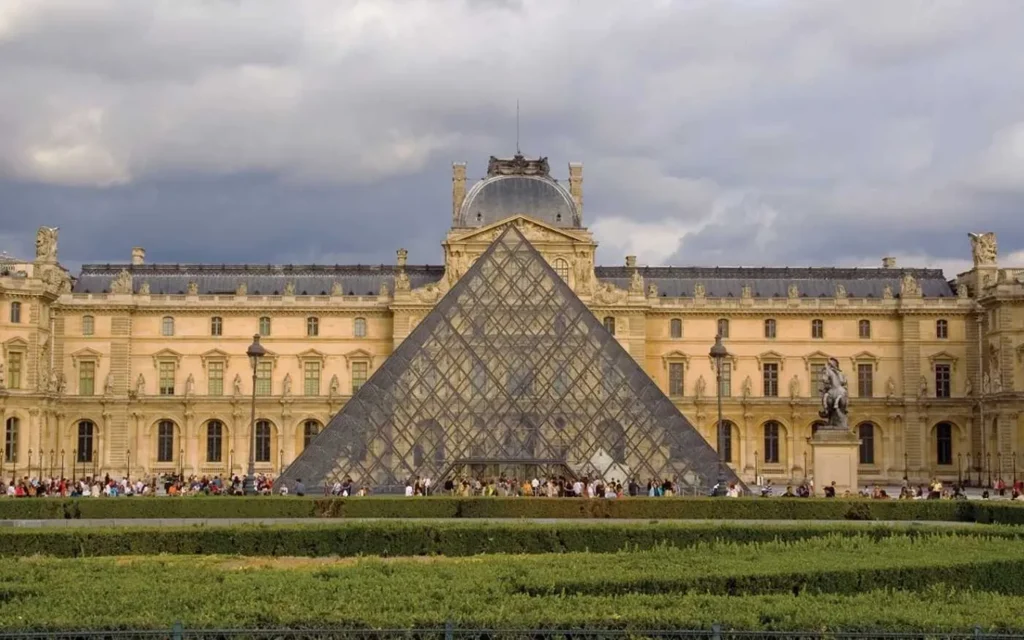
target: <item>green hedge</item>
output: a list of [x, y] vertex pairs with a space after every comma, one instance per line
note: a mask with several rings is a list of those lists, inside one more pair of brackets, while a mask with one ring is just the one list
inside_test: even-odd
[[933, 527], [848, 526], [843, 524], [757, 525], [688, 523], [684, 522], [595, 524], [586, 521], [548, 524], [534, 523], [463, 521], [419, 523], [395, 521], [360, 521], [347, 523], [276, 526], [84, 528], [80, 527], [0, 530], [0, 557], [25, 557], [37, 555], [60, 557], [175, 554], [233, 554], [245, 556], [347, 557], [364, 556], [468, 556], [480, 554], [529, 554], [578, 552], [613, 553], [627, 549], [688, 548], [724, 541], [738, 543], [797, 542], [828, 536], [867, 537], [877, 540], [893, 537], [994, 537], [1010, 540], [1024, 540], [1024, 531], [1011, 527], [949, 529]]
[[261, 497], [247, 498], [207, 497], [165, 498], [0, 499], [0, 520], [25, 519], [62, 519], [273, 518], [555, 518], [559, 519], [602, 518], [629, 519], [844, 520], [921, 520], [1024, 524], [1024, 506], [1008, 502], [932, 500], [897, 501], [758, 498], [645, 498], [623, 499], [469, 498], [432, 497], [428, 498], [382, 497], [337, 499], [323, 498]]

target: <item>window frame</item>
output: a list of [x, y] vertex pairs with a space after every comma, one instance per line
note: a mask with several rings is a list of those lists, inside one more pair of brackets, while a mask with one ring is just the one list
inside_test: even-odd
[[175, 320], [173, 316], [166, 315], [161, 318], [161, 337], [175, 337]]
[[[323, 430], [323, 425], [318, 420], [312, 419], [303, 420], [303, 451], [308, 447]], [[315, 430], [311, 430], [310, 427], [315, 425]]]
[[272, 330], [272, 320], [270, 316], [260, 316], [258, 319], [258, 324], [257, 333], [262, 337], [267, 337], [271, 336]]
[[[302, 362], [303, 378], [303, 395], [309, 397], [313, 397], [321, 395], [322, 383], [322, 363], [319, 359], [306, 359]], [[310, 375], [315, 368], [315, 376]]]
[[730, 323], [728, 318], [718, 318], [716, 321], [716, 335], [720, 336], [723, 339], [728, 339], [730, 336]]
[[565, 283], [569, 284], [569, 274], [570, 270], [568, 261], [563, 258], [559, 257], [553, 260], [552, 267], [556, 273]]
[[257, 464], [265, 464], [272, 463], [273, 459], [273, 427], [271, 422], [266, 419], [258, 419], [254, 426], [254, 459]]
[[11, 324], [22, 324], [22, 301], [15, 300], [10, 302], [9, 315], [9, 320]]
[[602, 323], [604, 327], [612, 336], [616, 336], [616, 318], [613, 316], [606, 316], [602, 318]]
[[7, 417], [4, 423], [4, 448], [3, 461], [6, 463], [18, 463], [18, 446], [21, 424], [20, 417], [12, 415]]
[[176, 426], [174, 422], [167, 419], [163, 419], [158, 422], [157, 427], [156, 448], [157, 452], [156, 462], [159, 464], [173, 464], [175, 461], [175, 454]]
[[768, 398], [775, 398], [779, 397], [779, 384], [781, 377], [781, 363], [774, 361], [762, 363], [762, 383], [763, 397]]
[[[875, 364], [868, 362], [856, 362], [857, 389], [859, 398], [874, 398], [873, 376], [875, 369]], [[863, 373], [866, 371], [868, 375], [867, 383], [865, 387]], [[868, 393], [864, 393], [866, 388]]]
[[[170, 397], [176, 395], [176, 372], [178, 365], [176, 360], [168, 358], [164, 358], [157, 361], [157, 371], [158, 395]], [[166, 385], [168, 378], [170, 382], [169, 386]], [[169, 377], [164, 374], [170, 373]]]
[[[78, 375], [78, 396], [94, 396], [96, 389], [96, 377], [98, 370], [98, 362], [94, 359], [90, 358], [77, 361]], [[86, 375], [87, 372], [91, 374], [87, 379]]]
[[319, 337], [319, 317], [315, 316], [306, 316], [306, 337]]
[[949, 323], [947, 319], [941, 318], [935, 321], [935, 337], [939, 340], [949, 340]]
[[732, 388], [731, 384], [732, 380], [733, 363], [728, 361], [723, 361], [721, 364], [722, 368], [720, 378], [717, 371], [713, 372], [717, 381], [720, 385], [719, 392], [723, 398], [727, 398], [732, 397]]
[[823, 319], [817, 318], [811, 319], [811, 339], [816, 340], [824, 340], [824, 323]]
[[368, 331], [368, 324], [366, 318], [362, 317], [356, 317], [353, 321], [353, 335], [357, 338], [366, 338]]
[[[91, 420], [85, 419], [77, 421], [76, 428], [76, 443], [77, 447], [76, 462], [81, 464], [93, 462], [95, 449], [97, 440], [97, 428], [96, 423]], [[84, 442], [88, 442], [89, 446], [87, 448], [82, 446]]]
[[265, 397], [273, 395], [273, 380], [274, 360], [264, 357], [259, 359], [256, 366], [255, 381], [255, 395], [259, 397]]
[[669, 338], [678, 340], [683, 338], [683, 322], [681, 318], [671, 318], [669, 325]]
[[[671, 398], [685, 398], [685, 363], [681, 361], [673, 361], [668, 363], [668, 396]], [[677, 371], [678, 375], [674, 375]]]
[[[875, 466], [875, 451], [876, 425], [871, 422], [864, 422], [857, 426], [857, 433], [860, 443], [858, 450], [858, 464], [861, 466]], [[865, 430], [869, 431], [865, 436]]]
[[81, 316], [81, 334], [85, 337], [90, 337], [95, 335], [95, 316], [88, 314]]
[[858, 335], [859, 339], [868, 340], [872, 339], [872, 322], [868, 319], [860, 319], [858, 322]]
[[[947, 421], [942, 421], [935, 425], [935, 458], [937, 466], [952, 466], [954, 457], [954, 451], [953, 424]], [[943, 431], [947, 431], [944, 435]]]
[[720, 457], [726, 464], [733, 464], [733, 423], [725, 418], [721, 422], [716, 421], [716, 440], [715, 447], [716, 451], [721, 444], [724, 444], [724, 451], [720, 453]]
[[[224, 377], [227, 369], [225, 360], [219, 358], [210, 360], [206, 363], [207, 375], [207, 395], [213, 397], [219, 397], [224, 395]], [[215, 387], [215, 382], [219, 382], [219, 389]], [[219, 372], [219, 376], [215, 376], [215, 372]]]
[[[366, 384], [370, 376], [370, 363], [366, 360], [353, 360], [350, 365], [350, 369], [351, 377], [350, 381], [351, 389], [351, 395], [355, 395], [362, 386]], [[362, 376], [358, 384], [357, 383], [356, 369], [358, 366], [362, 369]]]
[[20, 390], [25, 376], [25, 366], [27, 349], [8, 347], [6, 350], [6, 384], [8, 389], [15, 390]]
[[935, 390], [935, 398], [951, 398], [952, 394], [953, 364], [950, 362], [942, 361], [933, 363], [933, 375]]
[[210, 320], [210, 335], [214, 337], [218, 337], [223, 336], [223, 318], [220, 316], [213, 316]]
[[767, 339], [772, 340], [777, 338], [777, 323], [776, 319], [772, 318], [765, 319], [763, 324], [764, 332], [764, 338]]
[[213, 418], [206, 423], [206, 454], [205, 461], [209, 464], [223, 463], [223, 444], [224, 440], [225, 426], [223, 422]]
[[763, 424], [762, 431], [764, 451], [763, 462], [767, 465], [772, 464], [776, 465], [781, 463], [781, 425], [778, 421], [770, 420]]

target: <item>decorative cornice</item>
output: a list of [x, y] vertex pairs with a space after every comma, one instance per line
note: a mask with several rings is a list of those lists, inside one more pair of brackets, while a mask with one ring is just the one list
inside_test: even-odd
[[28, 349], [29, 345], [28, 341], [19, 336], [17, 336], [7, 340], [2, 343], [5, 350], [15, 350]]
[[880, 362], [879, 357], [868, 351], [862, 351], [850, 357], [851, 362], [854, 369], [859, 363], [868, 362], [874, 364], [874, 371], [878, 371]]
[[206, 368], [208, 361], [215, 360], [223, 361], [227, 365], [230, 360], [231, 356], [230, 354], [218, 348], [215, 348], [200, 354], [202, 368]]
[[831, 356], [819, 350], [817, 350], [809, 354], [802, 356], [805, 366], [805, 371], [810, 371], [811, 363], [820, 360], [827, 361]]
[[321, 366], [325, 366], [328, 355], [316, 349], [311, 348], [297, 354], [296, 357], [301, 365], [304, 362], [308, 360], [320, 360]]
[[77, 368], [79, 362], [87, 360], [97, 362], [101, 359], [102, 353], [87, 347], [77, 350], [71, 354], [72, 364], [73, 368]]
[[364, 361], [368, 363], [369, 369], [373, 367], [374, 356], [369, 352], [363, 349], [356, 349], [347, 353], [343, 354], [346, 362], [346, 370], [350, 369], [352, 362]]
[[158, 368], [161, 361], [173, 360], [175, 363], [175, 369], [180, 368], [182, 357], [183, 359], [183, 354], [168, 348], [164, 348], [159, 351], [155, 352], [152, 356], [154, 367]]
[[955, 372], [959, 358], [956, 356], [946, 351], [940, 351], [940, 352], [932, 354], [928, 356], [929, 364], [934, 368], [935, 363], [950, 363], [954, 372]]
[[683, 363], [683, 369], [685, 370], [689, 369], [690, 357], [688, 354], [678, 350], [674, 350], [662, 355], [663, 369], [667, 370], [670, 362]]
[[766, 362], [774, 362], [779, 364], [780, 371], [784, 370], [785, 362], [786, 357], [782, 354], [772, 350], [769, 350], [755, 356], [759, 370], [763, 370], [763, 364]]

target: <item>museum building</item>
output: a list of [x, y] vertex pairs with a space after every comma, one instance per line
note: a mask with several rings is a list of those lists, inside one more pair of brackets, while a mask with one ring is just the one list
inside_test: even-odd
[[[390, 490], [416, 475], [440, 479], [454, 475], [551, 473], [620, 479], [676, 479], [697, 491], [714, 479], [719, 440], [732, 477], [800, 482], [814, 473], [808, 440], [820, 422], [817, 378], [829, 357], [836, 357], [849, 380], [850, 424], [860, 439], [858, 472], [862, 483], [968, 478], [974, 483], [1014, 477], [1024, 436], [1024, 270], [999, 266], [994, 233], [970, 234], [973, 268], [949, 281], [940, 270], [901, 267], [884, 257], [879, 268], [644, 267], [631, 255], [619, 266], [595, 266], [596, 241], [583, 222], [583, 165], [569, 163], [567, 185], [552, 178], [547, 159], [490, 158], [485, 178], [468, 185], [465, 163], [453, 164], [452, 215], [438, 266], [411, 266], [402, 248], [391, 266], [149, 264], [141, 247], [124, 264], [86, 265], [74, 276], [57, 262], [58, 230], [39, 228], [34, 261], [0, 257], [0, 421], [4, 426], [0, 475], [244, 474], [252, 430], [257, 472], [303, 474], [314, 483], [347, 477]], [[709, 349], [718, 333], [728, 351], [718, 388]], [[253, 369], [245, 353], [256, 333], [268, 352]], [[723, 399], [722, 438], [716, 435], [718, 391]]]

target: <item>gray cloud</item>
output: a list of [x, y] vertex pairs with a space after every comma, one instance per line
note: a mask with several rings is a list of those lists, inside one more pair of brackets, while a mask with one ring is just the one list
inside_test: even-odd
[[547, 155], [564, 179], [569, 160], [585, 162], [585, 219], [601, 241], [600, 260], [617, 264], [627, 252], [650, 264], [876, 264], [883, 254], [956, 269], [969, 255], [965, 231], [996, 230], [1003, 255], [1024, 249], [1024, 233], [1015, 222], [1024, 201], [1024, 87], [1015, 81], [1024, 71], [1019, 33], [1024, 24], [1024, 6], [1015, 0], [814, 2], [753, 0], [676, 2], [411, 0], [254, 2], [226, 1], [41, 0], [0, 6], [0, 239], [9, 251], [29, 255], [35, 225], [61, 225], [61, 258], [69, 264], [127, 259], [131, 245], [144, 244], [152, 260], [175, 262], [391, 262], [397, 246], [409, 247], [413, 262], [436, 262], [450, 217], [450, 161], [469, 160], [471, 177], [482, 176], [487, 156], [514, 151], [516, 99], [522, 104], [522, 147], [526, 153]]

